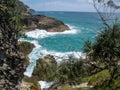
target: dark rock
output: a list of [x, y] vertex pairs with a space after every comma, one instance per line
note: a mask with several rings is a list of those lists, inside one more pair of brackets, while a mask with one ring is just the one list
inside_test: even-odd
[[29, 53], [30, 55], [30, 53], [33, 49], [35, 47], [34, 44], [33, 44], [29, 42], [18, 42], [19, 48], [20, 48], [20, 52], [24, 54], [24, 56], [27, 56]]
[[55, 60], [54, 56], [50, 55], [46, 55], [43, 59], [45, 61], [49, 63], [57, 64], [56, 60]]
[[69, 27], [62, 22], [54, 18], [49, 17], [42, 15], [31, 15], [27, 16], [24, 16], [23, 20], [22, 24], [23, 22], [23, 31], [28, 31], [36, 29], [43, 29], [49, 32], [62, 32], [66, 30], [70, 30]]
[[18, 10], [22, 11], [23, 18], [22, 21], [23, 27], [23, 31], [28, 31], [36, 29], [43, 29], [49, 32], [62, 32], [66, 30], [70, 30], [68, 26], [63, 23], [62, 21], [58, 20], [57, 19], [42, 15], [33, 15], [31, 14], [35, 12], [35, 10], [31, 9], [26, 5], [22, 2], [20, 1], [18, 1], [18, 8], [17, 6]]
[[21, 88], [21, 90], [41, 90], [40, 84], [37, 82], [39, 81], [37, 81], [32, 78], [30, 78], [26, 76], [25, 75], [22, 81]]
[[37, 62], [36, 67], [34, 69], [32, 76], [32, 78], [34, 78], [39, 81], [40, 80], [49, 81], [53, 78], [50, 77], [53, 76], [54, 72], [55, 71], [57, 66], [57, 62], [56, 62], [54, 57], [50, 55], [46, 55], [43, 59], [38, 59]]
[[37, 64], [41, 64], [43, 62], [50, 64], [57, 64], [56, 60], [55, 59], [52, 55], [47, 55], [43, 57], [45, 58], [41, 59], [41, 58], [37, 60]]
[[29, 55], [31, 51], [32, 53], [33, 48], [35, 47], [34, 44], [33, 44], [29, 42], [18, 42], [19, 48], [20, 48], [20, 52], [22, 55], [20, 56], [25, 56], [22, 58], [25, 58], [24, 65], [24, 67], [27, 67], [29, 64], [29, 60], [28, 53]]
[[[16, 21], [10, 18], [13, 18], [12, 14], [13, 16], [13, 13], [16, 18], [16, 13], [14, 12], [17, 12], [13, 10], [15, 10], [17, 4], [15, 3], [16, 5], [12, 4], [15, 2], [11, 3], [9, 2], [11, 1], [5, 0], [7, 1], [3, 0], [2, 1], [0, 0], [0, 4], [6, 8], [10, 8], [9, 10], [7, 9], [4, 10], [2, 6], [0, 12], [0, 90], [20, 90], [20, 84], [23, 77], [23, 74], [25, 70], [23, 63], [25, 59], [26, 58], [20, 58], [22, 57], [19, 51], [18, 44], [19, 33], [17, 32], [19, 31], [18, 26], [16, 23]], [[21, 6], [22, 9], [22, 6], [21, 5], [17, 6], [20, 8], [19, 6]], [[26, 7], [25, 9], [27, 10]], [[20, 11], [19, 9], [18, 11]]]

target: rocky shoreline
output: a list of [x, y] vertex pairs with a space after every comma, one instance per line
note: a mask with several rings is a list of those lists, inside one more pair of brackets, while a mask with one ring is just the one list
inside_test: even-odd
[[[70, 28], [61, 21], [54, 18], [43, 15], [32, 15], [32, 13], [33, 12], [35, 11], [33, 9], [32, 12], [31, 11], [31, 9], [23, 3], [19, 1], [19, 6], [22, 10], [22, 25], [23, 29], [22, 27], [22, 32], [26, 32], [33, 31], [36, 29], [42, 30], [46, 30], [48, 32], [62, 32], [68, 30], [70, 30]], [[39, 58], [41, 59], [37, 60], [37, 64], [33, 72], [33, 73], [32, 77], [23, 76], [25, 77], [22, 80], [21, 86], [21, 90], [41, 90], [41, 87], [38, 81], [42, 80], [44, 78], [40, 78], [38, 74], [38, 71], [35, 75], [35, 70], [41, 70], [42, 63], [40, 62], [45, 62], [47, 66], [48, 65], [50, 66], [54, 64], [56, 65], [57, 64], [53, 56], [49, 55], [48, 55], [43, 58]], [[25, 69], [29, 64], [30, 64], [28, 55], [32, 52], [33, 48], [35, 47], [34, 44], [30, 43], [31, 42], [26, 42], [20, 41], [18, 44], [20, 49], [21, 55], [23, 55], [25, 59], [24, 64]]]
[[34, 15], [32, 14], [36, 11], [34, 10], [29, 8], [29, 6], [25, 5], [23, 2], [19, 1], [18, 0], [18, 5], [17, 9], [21, 11], [22, 17], [22, 22], [21, 20], [22, 24], [22, 28], [23, 27], [22, 31], [29, 31], [37, 29], [43, 29], [49, 32], [62, 32], [66, 30], [70, 30], [70, 28], [61, 21], [54, 18], [39, 14], [40, 15], [36, 14], [38, 15]]
[[[24, 67], [27, 68], [27, 67], [30, 63], [29, 60], [30, 60], [28, 56], [32, 51], [35, 46], [33, 46], [35, 45], [29, 42], [27, 42], [19, 41], [18, 43], [21, 55], [24, 56], [25, 60], [24, 63]], [[21, 90], [40, 90], [40, 85], [36, 79], [30, 77], [30, 78], [24, 75], [23, 79], [22, 80], [21, 86]]]
[[42, 15], [31, 15], [29, 14], [24, 16], [22, 21], [23, 27], [23, 31], [29, 31], [37, 29], [40, 29], [45, 30], [49, 32], [62, 32], [66, 30], [70, 30], [70, 28], [61, 21], [57, 20], [57, 19]]
[[[44, 79], [40, 77], [38, 72], [44, 67], [42, 67], [43, 65], [43, 61], [45, 65], [50, 65], [48, 66], [55, 64], [53, 65], [57, 65], [57, 62], [56, 62], [54, 57], [50, 55], [47, 55], [43, 58], [38, 59], [36, 64], [37, 64], [35, 68], [34, 69], [32, 76], [33, 77], [29, 77], [24, 75], [24, 79], [23, 77], [21, 85], [21, 90], [41, 90], [41, 87], [39, 83], [40, 80], [42, 80]], [[21, 55], [24, 56], [25, 59], [24, 64], [25, 69], [29, 64], [30, 62], [29, 61], [29, 57], [28, 56], [31, 52], [35, 46], [33, 46], [35, 45], [29, 42], [23, 42], [19, 41], [18, 43], [20, 50]], [[37, 73], [36, 71], [37, 69]]]
[[32, 51], [35, 46], [33, 46], [35, 45], [29, 42], [25, 42], [19, 41], [18, 44], [20, 50], [20, 54], [25, 57], [24, 65], [25, 69], [29, 64], [30, 62], [29, 61], [29, 57], [28, 56]]

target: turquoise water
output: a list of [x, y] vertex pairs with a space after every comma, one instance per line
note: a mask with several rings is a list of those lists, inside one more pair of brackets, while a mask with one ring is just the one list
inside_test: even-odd
[[42, 14], [48, 16], [50, 16], [62, 21], [66, 24], [72, 27], [72, 29], [74, 29], [78, 32], [75, 34], [71, 34], [57, 35], [49, 37], [48, 37], [41, 39], [38, 40], [40, 45], [41, 45], [47, 49], [47, 50], [59, 52], [63, 52], [78, 51], [82, 51], [84, 47], [84, 42], [89, 39], [93, 41], [97, 33], [101, 30], [100, 27], [101, 29], [101, 24], [100, 19], [99, 19], [97, 14], [95, 13], [79, 12], [37, 12], [33, 14]]
[[85, 56], [82, 52], [84, 47], [84, 42], [89, 39], [89, 40], [93, 41], [95, 40], [95, 36], [102, 30], [102, 24], [96, 13], [91, 13], [73, 12], [37, 12], [33, 14], [43, 14], [47, 16], [50, 16], [58, 19], [62, 21], [69, 26], [71, 30], [63, 32], [47, 32], [44, 30], [39, 30], [37, 29], [29, 32], [25, 32], [25, 34], [29, 37], [25, 38], [21, 38], [20, 40], [25, 41], [31, 42], [31, 43], [35, 44], [36, 47], [33, 50], [29, 55], [30, 61], [30, 63], [26, 70], [26, 71], [24, 74], [30, 77], [32, 74], [34, 68], [36, 64], [36, 60], [40, 58], [44, 57], [44, 56], [49, 54], [54, 56], [54, 57], [58, 63], [61, 61], [69, 58], [69, 55], [73, 55], [76, 58], [81, 58], [79, 57], [85, 58]]

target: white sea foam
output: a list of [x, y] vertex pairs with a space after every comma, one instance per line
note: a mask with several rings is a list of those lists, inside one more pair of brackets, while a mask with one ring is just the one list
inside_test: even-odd
[[49, 88], [53, 83], [52, 82], [40, 81], [39, 80], [39, 84], [41, 85], [41, 90], [46, 89], [44, 88]]
[[[24, 75], [28, 75], [26, 76], [31, 77], [32, 75], [33, 70], [36, 65], [36, 60], [40, 58], [42, 58], [47, 55], [49, 55], [47, 54], [53, 55], [57, 62], [58, 63], [60, 63], [64, 58], [64, 60], [69, 58], [70, 55], [71, 57], [71, 55], [76, 58], [85, 58], [85, 54], [84, 54], [80, 52], [66, 52], [62, 53], [64, 52], [49, 51], [45, 48], [40, 45], [39, 44], [37, 40], [30, 40], [22, 38], [21, 37], [20, 41], [27, 41], [32, 43], [36, 46], [35, 47], [29, 55], [30, 61], [30, 63], [27, 68], [25, 72], [24, 71]], [[44, 30], [41, 30], [37, 29], [33, 31], [27, 32], [24, 33], [29, 37], [36, 38], [34, 39], [39, 39], [52, 36], [62, 34], [76, 34], [77, 32], [77, 30], [75, 30], [75, 27], [69, 26], [71, 30], [67, 30], [63, 32], [48, 32]], [[47, 88], [53, 83], [48, 83], [44, 81], [40, 81], [41, 88]]]
[[81, 58], [85, 59], [85, 55], [86, 56], [84, 53], [80, 52], [74, 52], [76, 51], [70, 52], [58, 52], [52, 51], [48, 51], [44, 49], [45, 50], [41, 50], [41, 52], [44, 56], [49, 54], [53, 56], [54, 56], [55, 60], [56, 58], [57, 63], [59, 63], [63, 60], [68, 60], [71, 55], [73, 58], [77, 58], [77, 59]]
[[[85, 54], [84, 54], [81, 52], [74, 52], [76, 51], [70, 52], [63, 52], [49, 51], [43, 47], [39, 45], [37, 41], [31, 41], [31, 44], [32, 42], [35, 46], [35, 47], [31, 53], [29, 54], [30, 62], [29, 66], [27, 68], [25, 73], [23, 74], [28, 76], [31, 77], [32, 75], [33, 70], [36, 65], [36, 60], [40, 58], [42, 58], [47, 55], [49, 55], [47, 54], [53, 55], [57, 62], [58, 63], [59, 63], [63, 60], [65, 60], [69, 59], [69, 56], [73, 56], [75, 58], [85, 58]], [[25, 41], [27, 41], [26, 39]]]
[[33, 73], [34, 68], [36, 65], [36, 60], [42, 57], [43, 55], [40, 54], [39, 51], [40, 50], [42, 49], [42, 46], [39, 45], [37, 41], [31, 41], [31, 44], [32, 42], [35, 46], [35, 47], [29, 55], [30, 61], [30, 63], [27, 68], [25, 72], [24, 71], [24, 75], [28, 76], [29, 77], [33, 76], [32, 75], [32, 71]]
[[42, 30], [38, 29], [36, 29], [32, 31], [28, 32], [25, 32], [25, 33], [28, 37], [37, 38], [35, 39], [48, 37], [50, 36], [53, 36], [61, 34], [76, 34], [77, 32], [78, 31], [74, 28], [76, 27], [70, 26], [69, 25], [70, 29], [71, 30], [67, 30], [63, 32], [48, 32], [45, 30], [40, 29]]
[[46, 30], [42, 30], [36, 29], [36, 30], [28, 32], [25, 32], [25, 33], [28, 37], [37, 38], [43, 38], [51, 36], [53, 36], [61, 34], [76, 34], [78, 32], [74, 29], [75, 30], [69, 30], [62, 32], [47, 32]]

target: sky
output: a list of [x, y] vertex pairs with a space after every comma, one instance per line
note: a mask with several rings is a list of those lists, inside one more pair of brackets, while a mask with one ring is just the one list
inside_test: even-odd
[[90, 3], [90, 0], [20, 0], [22, 1], [26, 4], [31, 8], [37, 11], [73, 11], [88, 12], [93, 12], [96, 10], [92, 7], [94, 6]]

